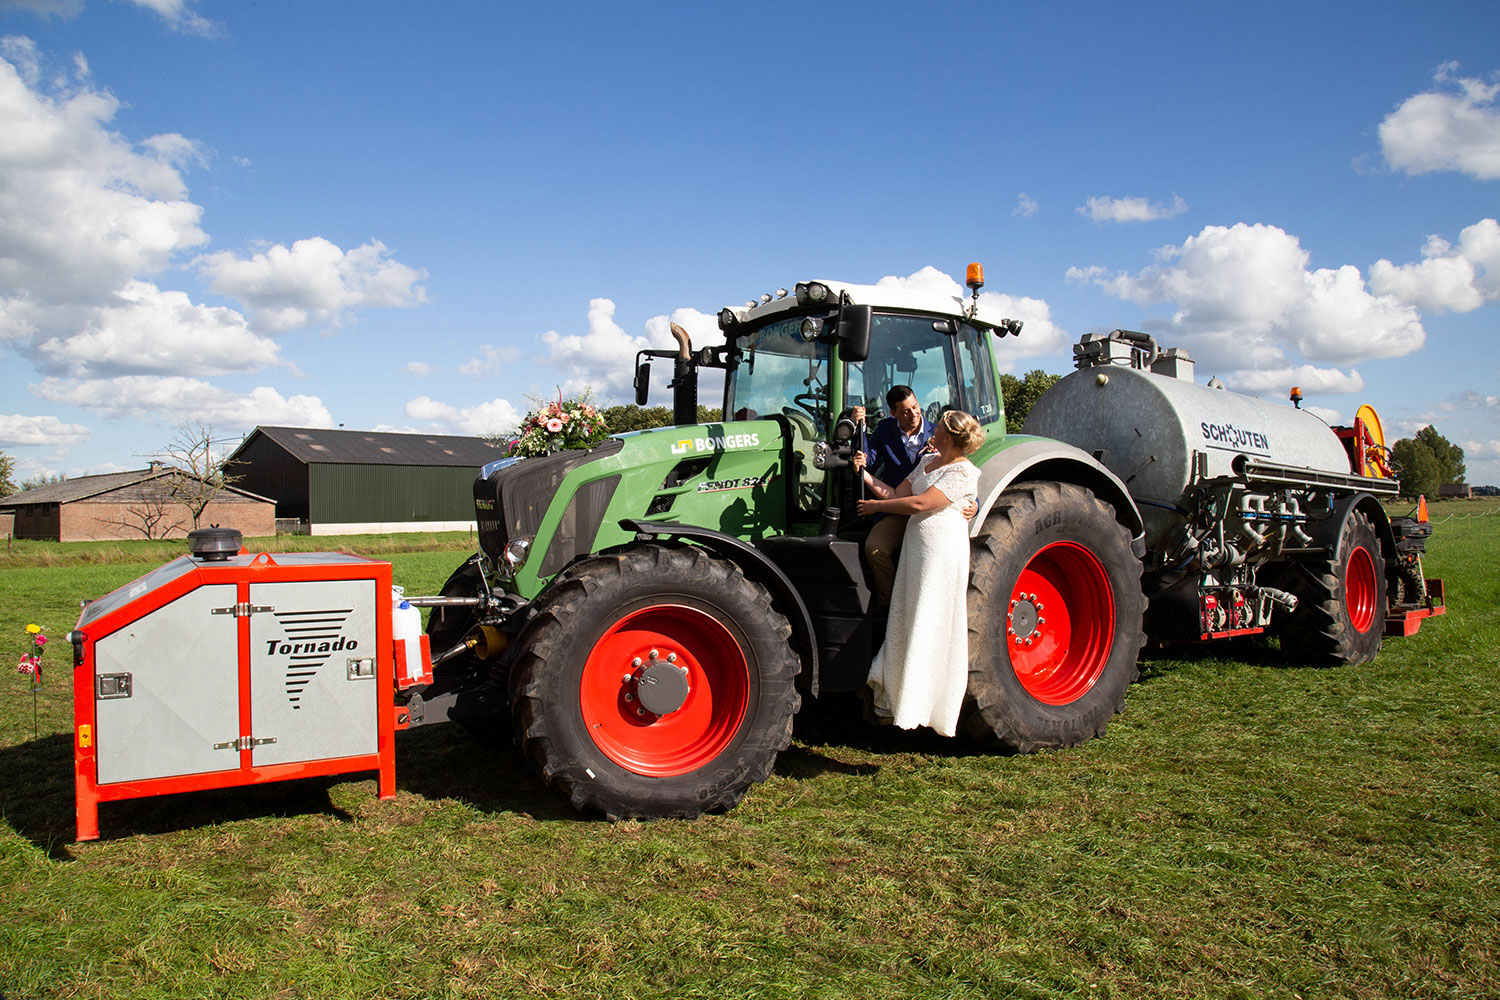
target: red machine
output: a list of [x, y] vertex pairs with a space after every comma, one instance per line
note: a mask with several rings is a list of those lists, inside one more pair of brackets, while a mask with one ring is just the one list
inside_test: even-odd
[[194, 533], [193, 554], [175, 560], [85, 607], [74, 632], [75, 772], [78, 840], [98, 839], [98, 803], [163, 794], [350, 772], [377, 771], [379, 797], [394, 797], [395, 666], [392, 646], [391, 564], [338, 553], [248, 554], [240, 552], [238, 532], [209, 529]]

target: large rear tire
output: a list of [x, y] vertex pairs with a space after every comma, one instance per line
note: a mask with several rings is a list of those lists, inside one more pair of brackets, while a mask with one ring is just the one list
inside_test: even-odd
[[1356, 510], [1343, 523], [1337, 548], [1339, 556], [1319, 563], [1300, 564], [1284, 576], [1286, 587], [1298, 597], [1298, 609], [1286, 618], [1281, 629], [1281, 649], [1293, 657], [1318, 666], [1356, 665], [1372, 660], [1380, 648], [1389, 603], [1380, 541], [1367, 515]]
[[1116, 520], [1112, 509], [1086, 489], [1072, 484], [1031, 482], [1014, 485], [998, 499], [972, 547], [968, 602], [970, 704], [961, 723], [961, 733], [1016, 753], [1074, 745], [1103, 734], [1109, 720], [1123, 709], [1126, 690], [1138, 675], [1137, 658], [1145, 638], [1142, 625], [1145, 602], [1140, 583], [1142, 564], [1132, 551], [1130, 533]]
[[697, 548], [647, 544], [576, 563], [556, 579], [518, 640], [510, 678], [513, 715], [522, 750], [549, 783], [582, 811], [598, 811], [610, 818], [690, 817], [735, 806], [751, 785], [769, 776], [777, 754], [788, 745], [799, 698], [794, 682], [800, 666], [790, 646], [791, 627], [771, 606], [769, 594], [732, 563]]

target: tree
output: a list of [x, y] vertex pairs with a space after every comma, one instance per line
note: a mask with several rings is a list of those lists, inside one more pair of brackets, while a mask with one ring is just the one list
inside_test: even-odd
[[1392, 457], [1398, 473], [1402, 496], [1436, 495], [1442, 481], [1440, 463], [1429, 446], [1413, 439], [1400, 439], [1392, 446]]
[[150, 457], [170, 467], [165, 484], [170, 497], [188, 509], [192, 519], [192, 528], [197, 530], [204, 509], [240, 477], [226, 474], [222, 457], [215, 456], [211, 425], [196, 421], [179, 423], [172, 441]]
[[39, 473], [29, 477], [20, 484], [19, 490], [23, 492], [44, 486], [51, 485], [67, 481], [68, 475], [64, 473]]
[[14, 459], [0, 451], [0, 497], [8, 496], [19, 491], [12, 480], [12, 474], [14, 470]]
[[1435, 430], [1435, 426], [1429, 425], [1419, 430], [1413, 439], [1418, 443], [1424, 445], [1432, 452], [1438, 463], [1440, 483], [1462, 483], [1466, 474], [1463, 449], [1453, 444]]
[[[618, 433], [673, 425], [673, 415], [670, 407], [662, 406], [644, 408], [632, 403], [609, 407], [600, 411], [611, 433]], [[699, 406], [697, 416], [699, 423], [719, 422], [722, 417], [722, 409]]]
[[1019, 433], [1031, 408], [1044, 393], [1060, 380], [1063, 376], [1048, 373], [1040, 369], [1034, 369], [1021, 378], [1008, 374], [1001, 374], [1001, 389], [1005, 407], [1007, 433]]

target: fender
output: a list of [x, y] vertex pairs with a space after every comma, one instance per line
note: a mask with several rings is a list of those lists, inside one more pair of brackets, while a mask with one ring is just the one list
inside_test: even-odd
[[763, 553], [750, 544], [735, 537], [711, 529], [685, 523], [623, 519], [619, 523], [622, 528], [635, 533], [638, 540], [645, 541], [657, 538], [678, 538], [691, 541], [741, 566], [751, 578], [767, 587], [775, 598], [788, 610], [795, 639], [806, 645], [812, 692], [816, 697], [819, 671], [817, 638], [811, 616], [801, 596], [785, 573]]
[[1344, 557], [1339, 545], [1345, 525], [1355, 512], [1364, 513], [1370, 519], [1382, 547], [1384, 561], [1389, 562], [1396, 552], [1396, 542], [1389, 518], [1377, 498], [1370, 493], [1360, 492], [1349, 496], [1332, 498], [1332, 514], [1323, 520], [1307, 524], [1306, 529], [1316, 545], [1323, 547], [1329, 553], [1333, 563], [1341, 563]]
[[1048, 438], [1024, 437], [983, 462], [978, 493], [979, 512], [970, 524], [971, 537], [978, 534], [988, 513], [1000, 495], [1013, 483], [1031, 480], [1064, 482], [1085, 487], [1114, 509], [1116, 520], [1131, 532], [1133, 551], [1138, 558], [1145, 555], [1143, 521], [1138, 508], [1123, 483], [1101, 463], [1079, 448]]

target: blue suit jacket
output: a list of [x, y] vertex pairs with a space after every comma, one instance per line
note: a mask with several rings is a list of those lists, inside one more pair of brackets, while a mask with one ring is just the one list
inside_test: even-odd
[[[910, 473], [918, 461], [908, 456], [901, 431], [894, 417], [887, 417], [881, 420], [867, 441], [866, 457], [868, 467], [876, 477], [891, 487], [898, 486]], [[919, 440], [925, 445], [930, 440], [935, 426], [924, 417]]]

